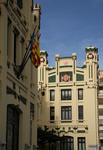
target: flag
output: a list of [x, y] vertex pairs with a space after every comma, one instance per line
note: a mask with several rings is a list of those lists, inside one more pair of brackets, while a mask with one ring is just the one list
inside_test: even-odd
[[40, 52], [39, 39], [39, 32], [38, 32], [34, 40], [33, 40], [31, 54], [31, 59], [33, 64], [37, 69], [40, 64]]

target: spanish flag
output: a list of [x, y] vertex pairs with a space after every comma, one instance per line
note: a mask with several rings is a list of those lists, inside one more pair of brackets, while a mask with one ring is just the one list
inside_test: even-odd
[[38, 32], [34, 40], [33, 41], [32, 47], [31, 58], [33, 64], [37, 69], [40, 64], [40, 52], [39, 39], [39, 32]]

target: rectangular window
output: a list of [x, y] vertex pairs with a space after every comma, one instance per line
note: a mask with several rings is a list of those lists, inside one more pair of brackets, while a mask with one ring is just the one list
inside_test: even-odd
[[103, 94], [103, 87], [99, 87], [99, 94]]
[[103, 126], [103, 119], [99, 119], [99, 126]]
[[62, 90], [61, 91], [61, 100], [71, 100], [72, 98], [72, 90], [70, 89], [64, 89]]
[[34, 120], [34, 104], [32, 103], [30, 103], [30, 120]]
[[78, 89], [78, 100], [83, 100], [83, 89]]
[[14, 64], [16, 64], [16, 44], [17, 36], [14, 32]]
[[50, 90], [50, 101], [54, 101], [55, 99], [55, 90]]
[[102, 116], [103, 116], [103, 109], [101, 107], [99, 110], [99, 115]]
[[98, 98], [98, 103], [99, 105], [103, 105], [103, 98]]
[[15, 27], [14, 30], [14, 64], [18, 63], [16, 61], [17, 57], [16, 59], [17, 55], [17, 43], [18, 45], [17, 40], [19, 33], [19, 32]]
[[78, 137], [78, 150], [86, 150], [86, 144], [85, 137]]
[[23, 8], [23, 4], [22, 0], [17, 0], [17, 4], [21, 10], [22, 6]]
[[70, 106], [62, 106], [61, 109], [61, 120], [72, 120], [72, 107]]
[[83, 120], [83, 106], [78, 106], [78, 120]]
[[50, 109], [50, 119], [51, 121], [50, 120], [51, 123], [54, 122], [55, 118], [55, 107], [51, 106]]
[[103, 138], [103, 130], [99, 130], [99, 137], [102, 138]]
[[11, 47], [10, 42], [10, 38], [11, 34], [10, 36], [11, 28], [11, 21], [8, 17], [8, 21], [7, 34], [7, 55], [9, 58], [10, 52], [10, 45]]

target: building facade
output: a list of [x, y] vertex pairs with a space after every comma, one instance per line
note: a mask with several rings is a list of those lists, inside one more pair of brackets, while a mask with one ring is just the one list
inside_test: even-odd
[[18, 71], [20, 71], [20, 67], [23, 59], [27, 61], [27, 55], [24, 54], [29, 48], [29, 42], [31, 38], [32, 33], [40, 29], [40, 4], [33, 4], [33, 0], [25, 0], [27, 1], [19, 0], [0, 0], [0, 150], [33, 150], [37, 149], [37, 71], [32, 64], [30, 58], [26, 65], [22, 71], [20, 76], [18, 76]]
[[98, 90], [98, 100], [99, 114], [99, 138], [101, 150], [103, 149], [103, 70], [100, 70], [98, 75], [99, 79], [98, 85], [99, 83]]
[[[38, 108], [38, 128], [41, 128], [42, 132], [41, 132], [42, 139], [40, 139], [42, 144], [39, 146], [40, 150], [44, 148], [47, 150], [99, 150], [98, 125], [98, 98], [97, 94], [98, 86], [97, 78], [98, 72], [98, 49], [94, 47], [87, 47], [86, 50], [86, 58], [83, 67], [77, 67], [76, 61], [77, 57], [74, 52], [71, 57], [61, 57], [58, 55], [56, 55], [56, 68], [48, 66], [48, 61], [47, 57], [48, 55], [46, 51], [41, 51], [41, 64], [38, 71], [39, 97]], [[54, 141], [51, 137], [50, 134], [58, 136]], [[46, 134], [44, 138], [42, 134], [44, 130]]]

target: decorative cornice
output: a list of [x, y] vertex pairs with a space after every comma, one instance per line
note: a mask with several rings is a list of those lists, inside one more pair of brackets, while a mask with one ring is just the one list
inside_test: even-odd
[[72, 59], [72, 57], [58, 57], [61, 59], [65, 59], [66, 58], [67, 59], [68, 58]]
[[72, 67], [72, 65], [67, 65], [63, 66], [59, 66], [59, 68], [63, 68]]
[[40, 55], [44, 55], [48, 56], [48, 55], [47, 51], [40, 51]]
[[76, 72], [79, 72], [84, 73], [84, 71], [76, 70]]
[[90, 46], [90, 47], [85, 48], [85, 50], [86, 52], [93, 51], [98, 53], [98, 48]]
[[57, 86], [48, 86], [50, 88], [55, 87]]
[[75, 85], [78, 86], [85, 86], [83, 85]]
[[46, 68], [47, 71], [54, 70], [56, 68], [48, 68], [50, 67]]
[[59, 85], [59, 87], [72, 87], [74, 85]]
[[52, 72], [50, 73], [49, 74], [49, 75], [54, 74], [57, 72]]

